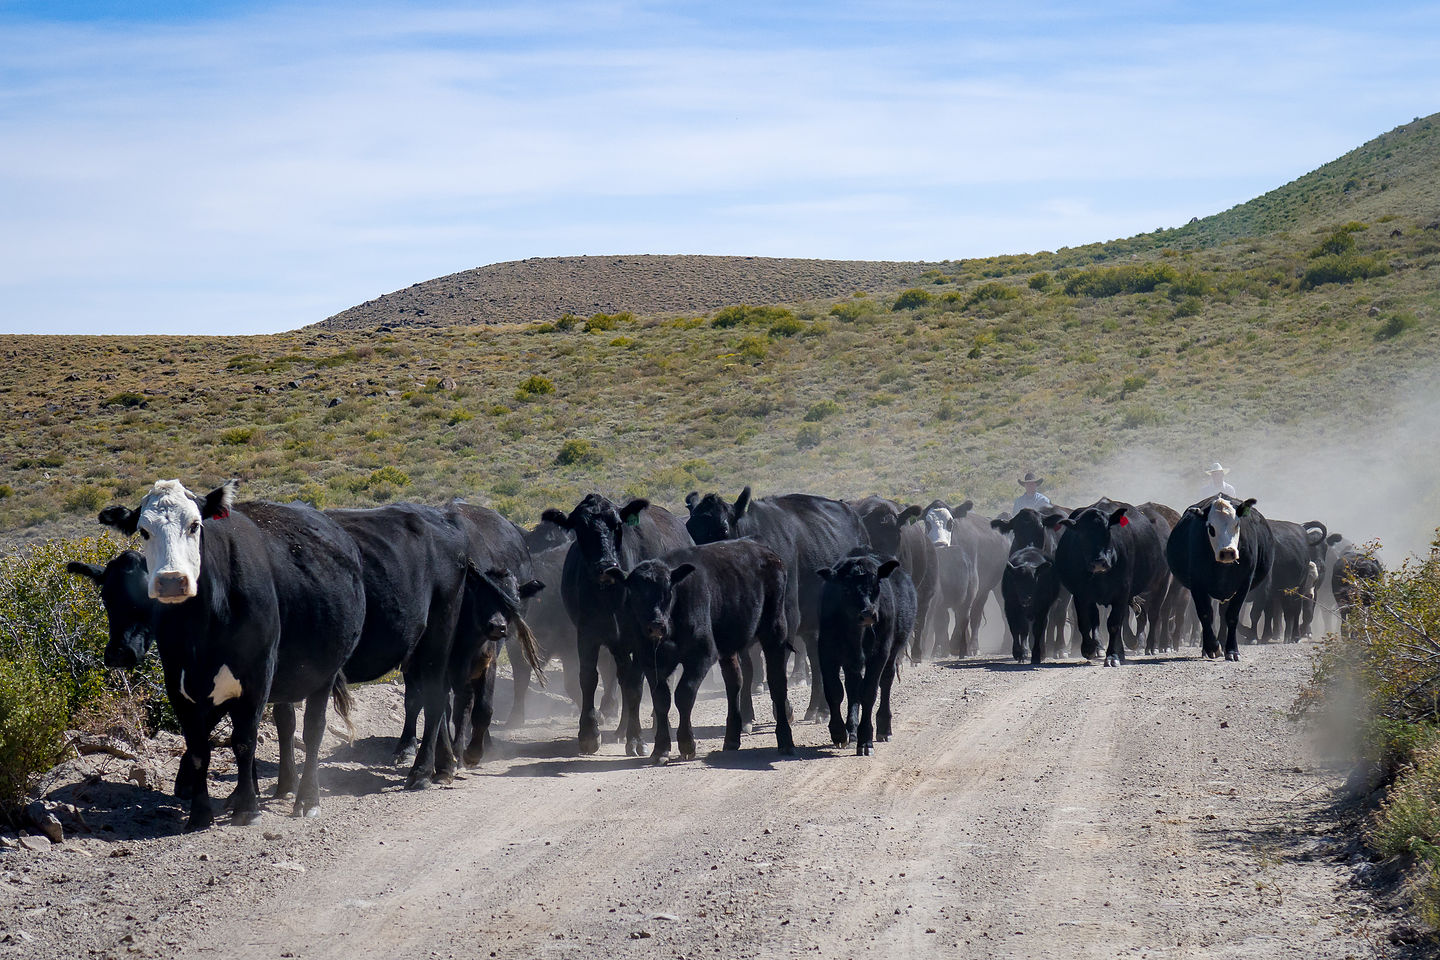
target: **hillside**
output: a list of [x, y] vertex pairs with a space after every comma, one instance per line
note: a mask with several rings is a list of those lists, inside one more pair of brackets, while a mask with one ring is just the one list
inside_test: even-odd
[[[842, 496], [882, 491], [910, 500], [972, 496], [992, 511], [1009, 503], [1017, 471], [1041, 469], [1058, 503], [1109, 494], [1189, 503], [1208, 460], [1235, 460], [1243, 490], [1261, 495], [1273, 516], [1334, 518], [1352, 535], [1426, 539], [1440, 513], [1440, 458], [1431, 436], [1440, 380], [1440, 236], [1433, 197], [1440, 154], [1431, 119], [1406, 126], [1263, 198], [1185, 229], [1043, 254], [904, 266], [862, 288], [746, 309], [590, 311], [573, 321], [550, 309], [524, 324], [318, 329], [251, 338], [0, 337], [0, 394], [11, 414], [0, 444], [0, 527], [7, 541], [85, 528], [102, 505], [134, 498], [156, 478], [179, 476], [196, 487], [240, 475], [248, 495], [337, 505], [464, 495], [526, 522], [593, 489], [677, 505], [689, 489], [813, 490]], [[1330, 189], [1342, 172], [1363, 186]], [[1283, 221], [1287, 229], [1239, 236]]]
[[772, 303], [844, 296], [856, 290], [893, 287], [911, 282], [930, 265], [914, 263], [705, 256], [645, 256], [539, 258], [494, 264], [422, 282], [353, 307], [316, 325], [326, 329], [372, 329], [379, 325], [442, 326], [524, 322], [551, 319], [567, 313], [585, 315], [626, 311], [645, 314], [704, 313], [734, 303]]

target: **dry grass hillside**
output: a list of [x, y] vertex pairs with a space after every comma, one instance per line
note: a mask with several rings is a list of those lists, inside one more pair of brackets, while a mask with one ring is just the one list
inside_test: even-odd
[[[930, 265], [876, 265], [872, 282], [768, 304], [680, 310], [673, 303], [601, 310], [561, 304], [561, 288], [540, 284], [523, 323], [406, 326], [318, 328], [256, 338], [0, 337], [0, 394], [10, 414], [0, 444], [0, 528], [7, 542], [83, 528], [106, 503], [133, 500], [158, 477], [179, 477], [196, 488], [239, 475], [248, 495], [337, 505], [464, 495], [526, 522], [595, 488], [676, 505], [690, 488], [808, 490], [844, 495], [883, 491], [908, 499], [965, 495], [996, 507], [1014, 495], [1016, 471], [1041, 469], [1062, 498], [1088, 497], [1106, 466], [1144, 449], [1171, 480], [1194, 477], [1217, 450], [1291, 448], [1303, 453], [1338, 437], [1384, 437], [1399, 403], [1426, 397], [1440, 364], [1440, 204], [1433, 195], [1440, 163], [1435, 119], [1410, 124], [1249, 205], [1182, 229], [1062, 251]], [[1417, 509], [1440, 517], [1440, 492], [1429, 470], [1406, 496]], [[565, 276], [564, 264], [531, 260], [535, 270]], [[1434, 443], [1407, 450], [1422, 465]], [[753, 261], [783, 273], [793, 261]]]
[[771, 303], [843, 296], [855, 291], [906, 285], [932, 265], [915, 263], [707, 256], [670, 256], [666, 255], [541, 258], [494, 264], [418, 283], [343, 311], [318, 325], [328, 329], [373, 329], [379, 325], [442, 326], [524, 322], [553, 318], [566, 314], [585, 315], [623, 311], [648, 314], [707, 312], [734, 303]]

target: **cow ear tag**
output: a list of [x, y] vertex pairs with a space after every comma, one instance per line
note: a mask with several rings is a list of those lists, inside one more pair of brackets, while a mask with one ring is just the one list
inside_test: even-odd
[[639, 513], [635, 513], [625, 520], [625, 525], [632, 527], [638, 527], [640, 523]]
[[1123, 527], [1128, 526], [1129, 520], [1127, 516], [1122, 515], [1119, 521], [1119, 526]]

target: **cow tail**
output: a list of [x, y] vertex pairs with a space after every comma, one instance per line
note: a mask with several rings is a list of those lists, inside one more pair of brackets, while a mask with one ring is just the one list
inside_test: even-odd
[[545, 683], [544, 671], [545, 661], [541, 654], [537, 640], [531, 629], [521, 616], [516, 615], [513, 621], [520, 649], [525, 659], [530, 666], [539, 685], [543, 687]]
[[337, 674], [332, 689], [332, 701], [335, 711], [345, 724], [348, 742], [353, 743], [357, 732], [351, 716], [354, 701], [343, 672]]

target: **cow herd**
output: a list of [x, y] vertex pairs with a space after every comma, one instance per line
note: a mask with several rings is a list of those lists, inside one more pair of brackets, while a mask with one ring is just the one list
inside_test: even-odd
[[[643, 756], [642, 699], [648, 685], [653, 709], [652, 760], [696, 757], [692, 709], [709, 669], [719, 663], [726, 696], [725, 750], [737, 749], [754, 722], [754, 680], [764, 676], [781, 754], [795, 752], [788, 681], [809, 675], [805, 720], [827, 719], [832, 743], [868, 755], [892, 734], [891, 691], [903, 657], [977, 655], [981, 619], [992, 595], [1001, 604], [1017, 662], [1065, 653], [1070, 609], [1083, 658], [1100, 659], [1099, 622], [1104, 608], [1106, 666], [1125, 662], [1127, 646], [1153, 655], [1198, 634], [1205, 656], [1237, 660], [1242, 606], [1250, 609], [1248, 637], [1295, 641], [1308, 630], [1324, 572], [1332, 571], [1337, 605], [1365, 603], [1379, 563], [1315, 521], [1303, 525], [1265, 519], [1251, 500], [1212, 496], [1179, 513], [1161, 504], [1100, 501], [1086, 507], [980, 518], [970, 502], [905, 506], [877, 496], [847, 502], [803, 493], [753, 499], [747, 486], [733, 503], [715, 493], [687, 495], [685, 518], [640, 498], [621, 505], [593, 492], [568, 511], [547, 509], [536, 529], [525, 531], [492, 510], [458, 501], [319, 511], [303, 503], [235, 502], [236, 481], [199, 496], [176, 481], [158, 481], [135, 508], [110, 507], [98, 519], [141, 542], [101, 567], [73, 562], [68, 570], [98, 583], [109, 626], [106, 665], [132, 669], [154, 646], [186, 745], [173, 789], [189, 803], [188, 830], [204, 828], [214, 820], [207, 786], [212, 730], [230, 718], [238, 784], [226, 804], [236, 823], [252, 823], [260, 813], [255, 751], [265, 705], [273, 704], [281, 751], [276, 796], [294, 795], [297, 817], [319, 813], [318, 756], [329, 704], [347, 716], [350, 684], [401, 671], [405, 686], [405, 722], [395, 753], [413, 789], [453, 778], [458, 763], [479, 764], [488, 745], [500, 655], [507, 650], [515, 681], [510, 724], [524, 723], [528, 687], [552, 658], [562, 661], [565, 690], [579, 709], [578, 751], [599, 750], [601, 716], [617, 714], [627, 755]], [[304, 701], [304, 764], [297, 773], [293, 747], [298, 701]], [[1218, 601], [1224, 637], [1213, 624]]]

